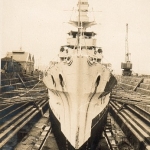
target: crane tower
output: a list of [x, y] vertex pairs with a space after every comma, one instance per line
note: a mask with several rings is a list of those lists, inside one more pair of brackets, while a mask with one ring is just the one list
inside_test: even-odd
[[125, 76], [131, 76], [132, 74], [132, 69], [131, 71], [132, 67], [132, 64], [130, 60], [130, 55], [128, 47], [128, 24], [126, 24], [126, 31], [125, 46], [125, 62], [123, 63], [122, 61], [121, 65], [121, 69], [124, 69], [122, 71], [122, 75]]

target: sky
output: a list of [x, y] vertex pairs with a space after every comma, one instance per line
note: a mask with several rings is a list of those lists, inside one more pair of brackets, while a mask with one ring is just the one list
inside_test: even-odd
[[[50, 61], [56, 59], [61, 45], [66, 45], [67, 32], [76, 29], [67, 23], [71, 16], [73, 7], [76, 7], [77, 0], [0, 0], [0, 41], [1, 57], [4, 57], [8, 51], [19, 50], [21, 46], [23, 51], [24, 50], [34, 55], [36, 62], [47, 65]], [[131, 61], [133, 65], [133, 72], [141, 74], [150, 74], [150, 0], [89, 0], [90, 9], [91, 11], [93, 7], [94, 13], [90, 14], [90, 18], [94, 16], [97, 25], [92, 27], [87, 30], [97, 32], [97, 46], [101, 46], [103, 50], [103, 56], [104, 54], [103, 62], [107, 62], [112, 64], [112, 68], [116, 74], [121, 72], [121, 62], [125, 62], [125, 45], [126, 27], [126, 23], [128, 23], [128, 41], [129, 51], [131, 54]]]

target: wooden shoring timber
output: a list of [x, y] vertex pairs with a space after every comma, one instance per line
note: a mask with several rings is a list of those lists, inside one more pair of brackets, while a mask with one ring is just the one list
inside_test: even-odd
[[14, 84], [9, 85], [11, 84], [4, 85], [0, 87], [1, 89], [4, 88], [11, 86], [14, 86], [21, 85], [23, 84], [19, 82]]
[[1, 106], [5, 105], [3, 106], [8, 105], [12, 105], [16, 104], [25, 103], [34, 102], [32, 101], [20, 101], [22, 102], [18, 101], [15, 101], [15, 103], [13, 102], [3, 102], [2, 101]]
[[[26, 88], [28, 89], [23, 88], [17, 89], [11, 91], [5, 92], [6, 93], [17, 93], [21, 92], [22, 94], [22, 92], [26, 93], [27, 91], [27, 93], [31, 92], [35, 93], [36, 92], [45, 92], [48, 90], [44, 87], [39, 87], [41, 88], [35, 88], [31, 90], [31, 88]], [[3, 94], [4, 94], [4, 93], [3, 93]]]
[[[32, 102], [36, 102], [34, 101], [36, 100], [22, 100], [24, 101], [20, 101], [8, 102], [2, 102], [1, 105], [9, 105], [23, 103]], [[43, 100], [41, 99], [37, 99], [36, 101], [38, 101]]]
[[19, 78], [12, 78], [8, 79], [1, 79], [1, 85], [11, 84], [15, 84], [15, 83], [19, 82]]
[[29, 95], [33, 97], [34, 96], [47, 95], [47, 90], [40, 90], [38, 91], [39, 90], [35, 91], [30, 90], [32, 91], [26, 91], [26, 93], [24, 92], [25, 93], [21, 93], [20, 92], [19, 97], [28, 96]]
[[8, 81], [12, 80], [10, 81], [14, 80], [18, 80], [18, 78], [14, 78], [16, 77], [12, 78], [6, 79], [1, 79], [1, 82], [5, 81], [3, 82]]
[[22, 79], [27, 81], [34, 80], [38, 80], [40, 78], [31, 76], [29, 77], [22, 77]]
[[119, 102], [125, 104], [138, 104], [142, 102], [140, 101], [135, 101], [128, 99], [117, 99], [111, 98], [111, 101], [114, 101]]
[[[26, 86], [26, 88], [23, 88], [23, 83], [19, 82], [18, 83], [8, 84], [0, 86], [0, 89], [2, 92], [0, 95], [2, 95], [6, 93], [8, 91], [7, 88], [14, 88], [9, 90], [10, 91], [23, 91], [23, 89], [27, 91], [27, 90], [32, 91], [34, 91], [34, 89], [45, 89], [43, 88], [47, 89], [46, 88], [43, 83], [44, 82], [38, 82], [38, 80], [31, 80], [29, 81], [24, 81], [24, 83]], [[37, 91], [38, 93], [38, 90]]]
[[111, 98], [111, 101], [114, 101], [128, 105], [128, 104], [131, 105], [150, 105], [150, 101], [134, 100], [128, 99], [119, 99]]
[[[8, 128], [4, 132], [0, 134], [0, 144], [0, 148], [4, 146], [19, 130], [33, 118], [37, 113], [41, 112], [41, 109], [39, 109], [33, 108], [32, 110], [27, 113], [22, 117], [18, 120], [12, 125]], [[38, 106], [43, 108], [46, 104], [48, 104], [47, 100], [46, 102], [43, 103], [42, 101], [41, 104], [38, 105]], [[5, 133], [10, 133], [11, 131], [11, 134], [7, 134]], [[3, 138], [5, 139], [1, 140]]]
[[28, 91], [24, 91], [24, 92], [29, 93], [42, 93], [47, 92], [47, 90], [44, 86], [44, 88], [40, 88], [30, 89], [32, 90], [29, 89]]
[[12, 101], [20, 99], [21, 100], [28, 99], [32, 98], [30, 99], [36, 98], [34, 99], [42, 97], [40, 98], [44, 97], [47, 97], [47, 93], [36, 93], [33, 95], [28, 96], [24, 95], [20, 96], [19, 94], [19, 96], [15, 96], [10, 98], [1, 98], [1, 100], [5, 100], [9, 101], [14, 100]]
[[113, 95], [111, 95], [110, 98], [121, 99], [123, 99], [135, 101], [149, 101], [150, 103], [150, 98], [144, 97], [130, 96], [131, 97], [126, 96], [122, 95], [124, 96], [118, 95], [119, 96]]
[[[20, 84], [23, 85], [23, 83], [19, 82], [11, 84], [8, 84], [1, 86], [1, 88], [11, 86], [15, 86]], [[31, 83], [37, 82], [38, 84], [38, 80], [30, 80], [28, 81], [24, 81], [24, 84]], [[25, 84], [25, 86], [26, 86], [26, 85]]]
[[122, 90], [113, 90], [112, 93], [114, 95], [121, 95], [119, 94], [123, 95], [121, 94], [128, 95], [136, 95], [140, 94], [131, 90], [126, 91]]
[[24, 73], [24, 78], [33, 78], [38, 79], [39, 77], [39, 75], [33, 74], [35, 75], [25, 74]]
[[133, 91], [136, 91], [137, 87], [143, 82], [144, 78], [142, 78], [134, 88]]
[[18, 97], [20, 96], [9, 99], [5, 98], [6, 99], [1, 99], [0, 101], [1, 105], [4, 104], [2, 105], [6, 104], [10, 104], [23, 103], [27, 102], [38, 101], [44, 99], [48, 99], [47, 95], [43, 94], [40, 93], [40, 96], [36, 95], [38, 96], [34, 97], [36, 96], [32, 97]]
[[146, 98], [150, 100], [150, 96], [142, 95], [139, 93], [132, 91], [125, 92], [124, 90], [124, 92], [116, 91], [114, 93], [114, 91], [110, 94], [113, 96], [117, 96], [120, 97], [118, 96], [122, 97], [135, 98], [141, 98], [148, 97]]
[[[36, 98], [38, 96], [44, 96], [45, 95], [46, 97], [47, 93], [46, 91], [39, 91], [37, 92], [33, 92], [32, 94], [29, 92], [24, 93], [26, 92], [22, 93], [20, 93], [16, 96], [11, 97], [9, 98], [5, 97], [7, 98], [3, 97], [1, 97], [1, 99], [6, 100], [6, 99], [9, 100], [13, 99], [22, 98], [22, 99], [26, 97], [28, 98], [29, 97], [33, 98], [34, 96]], [[7, 93], [6, 92], [6, 94], [7, 94]], [[9, 94], [9, 93], [8, 92], [8, 94]], [[12, 94], [13, 94], [13, 93], [12, 92]]]
[[111, 95], [110, 98], [123, 99], [137, 100], [150, 100], [150, 99], [148, 99], [144, 98], [135, 96], [121, 95]]

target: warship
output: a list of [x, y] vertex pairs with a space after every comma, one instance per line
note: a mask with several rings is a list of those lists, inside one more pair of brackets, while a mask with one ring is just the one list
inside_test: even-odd
[[79, 0], [77, 5], [78, 15], [76, 20], [70, 20], [69, 23], [78, 29], [75, 31], [71, 31], [68, 33], [69, 37], [67, 40], [67, 44], [61, 47], [59, 53], [59, 61], [51, 61], [48, 67], [44, 72], [43, 77], [43, 81], [48, 89], [49, 99], [50, 119], [53, 132], [60, 150], [84, 150], [88, 149], [95, 150], [98, 143], [107, 120], [108, 106], [110, 98], [110, 92], [117, 82], [110, 69], [107, 65], [102, 63], [103, 54], [102, 48], [97, 46], [95, 37], [96, 33], [92, 31], [90, 32], [86, 30], [97, 23], [94, 21], [89, 21], [88, 13], [89, 5], [88, 0]]

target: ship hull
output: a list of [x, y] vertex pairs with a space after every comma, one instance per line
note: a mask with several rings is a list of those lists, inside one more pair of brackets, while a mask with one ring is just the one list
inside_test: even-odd
[[[92, 126], [93, 126], [91, 130], [91, 135], [87, 141], [78, 149], [75, 150], [94, 150], [95, 150], [101, 137], [102, 137], [102, 133], [107, 120], [108, 108], [108, 106], [107, 106], [104, 111], [102, 115], [101, 113], [101, 116], [99, 116], [100, 114], [95, 117], [92, 122], [93, 122]], [[51, 123], [52, 131], [53, 132], [56, 139], [57, 145], [58, 143], [59, 150], [74, 150], [76, 149], [72, 146], [65, 136], [61, 131], [61, 124], [57, 118], [55, 116], [53, 112], [49, 106], [50, 115], [50, 119]]]
[[[96, 64], [92, 66], [89, 66], [87, 57], [78, 57], [74, 56], [72, 58], [73, 64], [69, 65], [62, 63], [57, 63], [52, 66], [45, 74], [43, 80], [47, 87], [50, 99], [49, 100], [51, 121], [54, 133], [57, 138], [58, 145], [61, 145], [60, 148], [67, 149], [66, 146], [67, 144], [69, 150], [76, 149], [85, 149], [86, 147], [90, 147], [90, 149], [94, 149], [102, 132], [104, 126], [106, 122], [107, 109], [109, 101], [110, 92], [115, 82], [115, 78], [111, 75], [110, 71], [101, 64]], [[62, 146], [59, 141], [66, 144]]]

